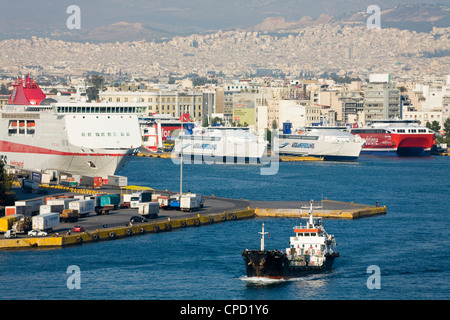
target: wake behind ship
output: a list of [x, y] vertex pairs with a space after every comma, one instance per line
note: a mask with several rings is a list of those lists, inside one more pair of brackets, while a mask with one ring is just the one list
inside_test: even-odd
[[48, 99], [33, 79], [29, 76], [16, 80], [13, 91], [7, 105], [0, 110], [0, 154], [6, 164], [17, 168], [29, 170], [56, 170], [60, 172], [83, 175], [100, 176], [105, 178], [118, 172], [127, 164], [138, 151], [142, 143], [137, 114], [143, 111], [141, 106], [131, 104], [93, 103], [80, 102], [72, 103], [55, 103], [53, 99]]

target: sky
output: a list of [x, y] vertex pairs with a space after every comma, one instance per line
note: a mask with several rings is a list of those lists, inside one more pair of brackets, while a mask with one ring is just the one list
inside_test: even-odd
[[[336, 17], [343, 13], [365, 11], [369, 5], [376, 4], [382, 9], [401, 4], [424, 3], [437, 3], [430, 0], [364, 0], [126, 0], [32, 0], [0, 0], [0, 33], [12, 33], [16, 31], [33, 30], [64, 29], [69, 16], [66, 12], [69, 5], [78, 5], [81, 10], [82, 29], [88, 31], [98, 27], [122, 21], [133, 22], [139, 22], [147, 26], [158, 28], [172, 28], [176, 30], [190, 29], [199, 31], [225, 29], [246, 28], [261, 23], [266, 17], [282, 16], [288, 21], [298, 20], [305, 16], [316, 18], [321, 14], [328, 14]], [[445, 5], [450, 0], [441, 0]]]

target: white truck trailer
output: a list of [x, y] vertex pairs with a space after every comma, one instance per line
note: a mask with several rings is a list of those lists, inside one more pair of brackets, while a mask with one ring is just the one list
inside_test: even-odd
[[32, 217], [32, 229], [38, 231], [43, 231], [48, 232], [52, 230], [52, 229], [60, 224], [60, 217], [59, 213], [48, 213], [39, 215]]

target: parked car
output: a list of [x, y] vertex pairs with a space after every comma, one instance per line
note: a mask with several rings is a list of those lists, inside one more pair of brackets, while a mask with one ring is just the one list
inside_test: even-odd
[[73, 230], [75, 231], [73, 232], [83, 232], [85, 231], [84, 227], [80, 225], [76, 225]]
[[43, 237], [48, 235], [47, 232], [35, 230], [32, 230], [28, 232], [28, 236], [34, 237], [35, 236], [39, 237]]
[[130, 222], [148, 222], [148, 219], [144, 217], [140, 216], [133, 216], [130, 218]]

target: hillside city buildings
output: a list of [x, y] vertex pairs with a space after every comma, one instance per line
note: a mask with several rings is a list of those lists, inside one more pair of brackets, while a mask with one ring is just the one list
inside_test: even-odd
[[[58, 101], [65, 102], [76, 99], [76, 95], [71, 93], [95, 73], [105, 77], [107, 88], [99, 93], [99, 99], [105, 103], [119, 102], [146, 105], [148, 114], [163, 114], [174, 118], [188, 112], [195, 122], [204, 123], [218, 117], [226, 124], [248, 126], [259, 132], [272, 127], [281, 128], [284, 121], [290, 121], [297, 127], [322, 123], [331, 124], [351, 124], [357, 121], [363, 123], [376, 119], [394, 118], [415, 119], [424, 123], [437, 121], [441, 127], [450, 114], [450, 44], [450, 28], [434, 28], [429, 34], [391, 28], [370, 30], [362, 26], [325, 24], [278, 32], [246, 31], [219, 31], [210, 34], [176, 37], [159, 42], [147, 41], [104, 43], [80, 43], [38, 38], [0, 41], [0, 83], [8, 86], [16, 76], [30, 73], [35, 79], [51, 79], [55, 83], [41, 86], [47, 93]], [[195, 83], [194, 78], [203, 78], [202, 83]], [[5, 103], [5, 96], [0, 96], [0, 103]]]

